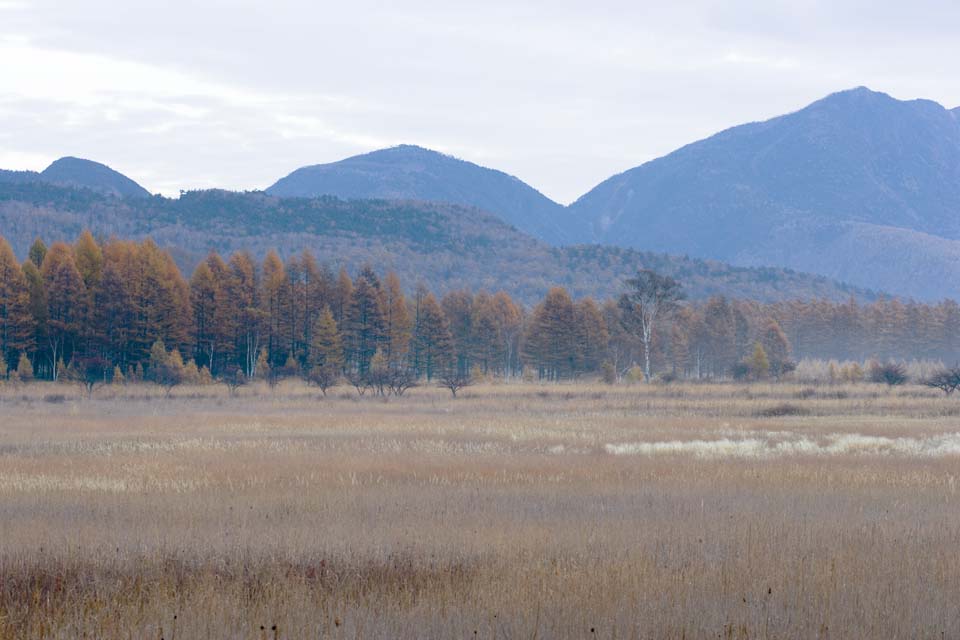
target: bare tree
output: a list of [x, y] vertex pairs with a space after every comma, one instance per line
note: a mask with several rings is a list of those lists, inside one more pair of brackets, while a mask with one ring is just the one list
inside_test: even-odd
[[91, 398], [96, 388], [107, 383], [111, 369], [109, 363], [99, 355], [92, 355], [74, 359], [70, 366], [61, 374], [68, 379], [76, 382], [84, 387], [87, 398]]
[[960, 387], [960, 366], [956, 365], [954, 367], [942, 369], [932, 374], [920, 382], [926, 386], [939, 389], [947, 395], [951, 394]]
[[644, 372], [647, 382], [651, 379], [650, 353], [654, 329], [659, 320], [670, 316], [679, 308], [679, 304], [684, 296], [680, 283], [667, 276], [662, 276], [652, 270], [644, 269], [638, 272], [637, 276], [626, 281], [628, 291], [620, 297], [619, 304], [624, 313], [625, 328], [637, 334], [643, 344], [644, 352]]
[[246, 385], [248, 380], [241, 367], [234, 365], [230, 365], [223, 370], [219, 381], [227, 386], [230, 397], [235, 397], [242, 386]]
[[469, 372], [460, 371], [456, 364], [445, 369], [438, 379], [438, 385], [451, 391], [453, 397], [457, 398], [457, 392], [463, 388], [472, 385], [474, 381]]

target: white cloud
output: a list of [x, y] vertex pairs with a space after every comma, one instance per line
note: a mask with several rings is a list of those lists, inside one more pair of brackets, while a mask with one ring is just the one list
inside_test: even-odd
[[0, 0], [0, 110], [7, 134], [0, 137], [0, 160], [54, 158], [67, 153], [96, 158], [167, 194], [193, 187], [262, 188], [294, 168], [402, 142], [417, 143], [508, 171], [560, 201], [571, 201], [605, 177], [731, 125], [792, 111], [829, 92], [864, 84], [903, 98], [926, 97], [960, 106], [960, 82], [954, 81], [960, 8], [945, 0], [919, 0], [910, 4], [856, 0], [747, 0], [650, 3], [615, 0], [586, 4], [572, 0], [468, 3], [413, 0], [400, 4], [369, 0], [337, 5], [302, 1], [91, 0], [81, 3]]

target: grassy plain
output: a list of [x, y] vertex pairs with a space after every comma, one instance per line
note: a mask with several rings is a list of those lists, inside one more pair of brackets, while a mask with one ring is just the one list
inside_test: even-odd
[[87, 401], [79, 390], [42, 384], [0, 388], [0, 638], [257, 638], [960, 638], [960, 401], [919, 387], [759, 385], [701, 386], [488, 385], [469, 388], [454, 401], [443, 390], [420, 388], [399, 399], [360, 398], [340, 387], [324, 400], [317, 391], [290, 383], [277, 389], [246, 387], [236, 399], [217, 387], [175, 389], [172, 399], [148, 386], [103, 388]]

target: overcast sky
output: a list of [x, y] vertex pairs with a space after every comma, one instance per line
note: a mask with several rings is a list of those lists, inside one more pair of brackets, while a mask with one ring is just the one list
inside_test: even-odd
[[519, 2], [515, 0], [378, 2], [174, 0], [0, 0], [0, 168], [40, 170], [57, 157], [70, 154], [107, 163], [156, 193], [215, 186], [233, 189], [264, 188], [293, 169], [401, 143], [415, 143], [512, 173], [558, 201], [568, 203], [605, 178], [729, 126], [793, 111], [831, 92], [864, 84], [902, 99], [926, 97], [952, 108], [960, 105], [960, 3], [943, 0], [791, 0], [695, 0], [690, 2], [596, 1]]

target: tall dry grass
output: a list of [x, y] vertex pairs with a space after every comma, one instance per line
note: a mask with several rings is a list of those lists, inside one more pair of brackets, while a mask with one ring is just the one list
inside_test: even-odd
[[688, 385], [638, 387], [491, 385], [469, 389], [456, 401], [439, 389], [417, 389], [402, 399], [357, 398], [341, 389], [325, 399], [298, 385], [244, 389], [234, 400], [219, 388], [177, 389], [171, 401], [148, 387], [105, 388], [88, 401], [77, 391], [39, 384], [0, 390], [0, 638], [904, 638], [960, 636], [960, 501], [957, 494], [960, 453], [959, 399], [942, 397], [922, 388]]

